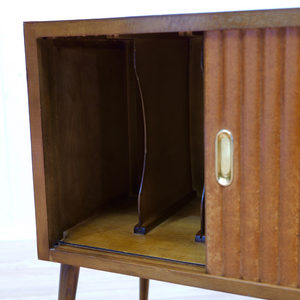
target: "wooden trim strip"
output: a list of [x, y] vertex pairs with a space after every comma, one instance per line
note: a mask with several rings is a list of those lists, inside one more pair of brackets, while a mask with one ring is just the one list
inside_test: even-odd
[[96, 251], [65, 246], [60, 246], [50, 250], [51, 260], [55, 262], [77, 266], [85, 267], [100, 270], [107, 271], [149, 279], [158, 280], [173, 283], [219, 291], [260, 298], [275, 300], [284, 300], [282, 299], [297, 300], [300, 296], [300, 290], [298, 289], [283, 287], [275, 285], [256, 283], [243, 280], [239, 280], [205, 274], [205, 267], [187, 266], [183, 264], [161, 262], [153, 259], [141, 259], [128, 256], [112, 254]]
[[43, 147], [41, 121], [40, 94], [39, 84], [38, 63], [37, 47], [35, 31], [35, 24], [25, 24], [24, 28], [27, 72], [29, 105], [30, 117], [31, 139], [33, 172], [35, 202], [36, 220], [37, 233], [38, 255], [39, 259], [48, 260], [49, 256], [48, 225], [47, 214], [45, 181], [44, 162]]
[[47, 22], [36, 22], [36, 37], [80, 36], [89, 35], [107, 35], [124, 34], [145, 33], [195, 31], [200, 31], [230, 29], [257, 28], [284, 27], [300, 26], [300, 8], [294, 9], [286, 9], [270, 10], [250, 11], [234, 12], [212, 13], [177, 15], [151, 16], [143, 17], [117, 18], [112, 19], [90, 20], [63, 21]]

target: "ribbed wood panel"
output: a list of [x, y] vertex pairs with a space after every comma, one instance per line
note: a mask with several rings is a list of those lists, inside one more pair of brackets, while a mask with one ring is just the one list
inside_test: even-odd
[[259, 278], [259, 208], [260, 186], [260, 113], [261, 91], [260, 86], [261, 82], [259, 74], [261, 66], [261, 32], [258, 30], [246, 30], [243, 35], [242, 62], [242, 74], [243, 78], [242, 87], [243, 95], [242, 93], [241, 126], [241, 134], [242, 138], [241, 149], [242, 164], [241, 173], [241, 221], [241, 258], [241, 277], [244, 279], [257, 281]]
[[[205, 33], [205, 157], [206, 207], [207, 228], [206, 236], [207, 258], [207, 273], [249, 280], [294, 287], [299, 287], [299, 256], [300, 176], [299, 172], [300, 160], [300, 34], [299, 28], [235, 30], [231, 31], [214, 31]], [[215, 178], [214, 143], [215, 136], [220, 129], [228, 129], [234, 136], [234, 179], [229, 187], [221, 187]]]
[[299, 176], [300, 154], [299, 148], [300, 126], [300, 73], [299, 28], [287, 28], [285, 32], [283, 60], [284, 61], [282, 75], [283, 73], [282, 88], [281, 131], [280, 181], [280, 202], [279, 225], [279, 261], [278, 284], [288, 286], [297, 287], [299, 240]]
[[223, 66], [222, 51], [222, 31], [211, 31], [206, 33], [204, 47], [205, 59], [205, 63], [204, 67], [205, 71], [204, 81], [205, 91], [205, 111], [204, 115], [205, 123], [205, 171], [206, 193], [206, 232], [209, 233], [209, 243], [206, 244], [206, 260], [207, 272], [217, 275], [222, 275], [222, 269], [222, 190], [220, 185], [216, 184], [215, 173], [214, 143], [215, 139], [215, 134], [221, 129], [222, 111], [222, 92], [223, 88], [222, 81], [223, 74], [222, 73]]
[[281, 78], [281, 57], [281, 29], [268, 29], [264, 31], [264, 40], [262, 52], [263, 61], [262, 64], [262, 91], [261, 124], [261, 174], [260, 178], [261, 182], [260, 203], [260, 281], [275, 284], [277, 279], [278, 257], [278, 230], [279, 204], [280, 160], [280, 120]]
[[240, 30], [233, 30], [231, 31], [224, 31], [223, 36], [223, 94], [222, 117], [222, 128], [229, 129], [234, 137], [234, 181], [226, 188], [222, 188], [223, 196], [223, 268], [222, 272], [224, 276], [239, 278], [240, 268], [240, 203], [241, 193], [240, 184], [241, 180], [240, 171], [240, 132], [241, 82], [241, 35]]

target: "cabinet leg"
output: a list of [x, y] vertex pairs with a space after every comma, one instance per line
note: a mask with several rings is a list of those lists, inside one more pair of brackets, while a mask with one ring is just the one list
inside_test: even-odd
[[140, 300], [148, 300], [149, 283], [149, 279], [140, 278]]
[[59, 291], [59, 295], [58, 300], [75, 300], [79, 273], [79, 267], [76, 267], [64, 264], [61, 264], [60, 275]]

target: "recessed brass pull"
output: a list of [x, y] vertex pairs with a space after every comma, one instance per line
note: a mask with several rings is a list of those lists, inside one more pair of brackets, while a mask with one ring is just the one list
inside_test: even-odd
[[215, 141], [215, 164], [216, 178], [219, 184], [223, 186], [227, 186], [231, 184], [233, 179], [233, 137], [230, 131], [223, 129], [217, 133]]

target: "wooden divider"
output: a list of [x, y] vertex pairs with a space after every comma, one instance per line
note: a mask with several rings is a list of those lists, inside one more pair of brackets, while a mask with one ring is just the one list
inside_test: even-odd
[[144, 173], [140, 189], [139, 202], [139, 223], [135, 227], [135, 233], [145, 234], [188, 202], [196, 197], [196, 192], [193, 191], [192, 184], [190, 156], [189, 117], [189, 38], [177, 38], [175, 39], [160, 39], [156, 38], [135, 40], [135, 57], [137, 77], [139, 82], [144, 109], [145, 139], [145, 152]]

